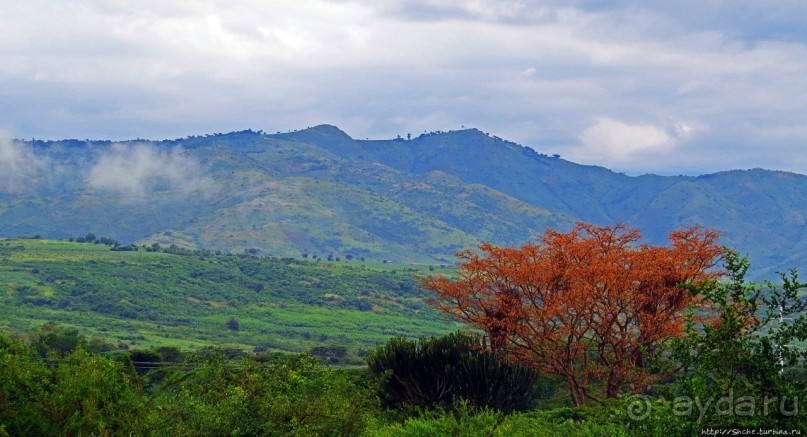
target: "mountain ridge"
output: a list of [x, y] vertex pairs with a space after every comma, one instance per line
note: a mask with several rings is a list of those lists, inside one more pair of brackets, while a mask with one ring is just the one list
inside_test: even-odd
[[774, 271], [807, 265], [807, 176], [776, 170], [729, 170], [697, 176], [624, 175], [599, 166], [581, 165], [473, 129], [425, 133], [411, 139], [357, 140], [330, 124], [292, 132], [271, 134], [251, 130], [160, 141], [16, 141], [21, 156], [35, 161], [22, 193], [0, 187], [0, 236], [33, 235], [61, 238], [92, 232], [128, 242], [169, 244], [236, 251], [254, 248], [273, 255], [296, 256], [305, 253], [346, 255], [415, 262], [450, 263], [454, 252], [485, 242], [514, 245], [537, 240], [546, 228], [569, 229], [577, 220], [606, 225], [622, 221], [639, 228], [650, 243], [663, 244], [667, 233], [681, 226], [699, 225], [720, 230], [727, 245], [751, 256], [755, 275], [768, 278]]

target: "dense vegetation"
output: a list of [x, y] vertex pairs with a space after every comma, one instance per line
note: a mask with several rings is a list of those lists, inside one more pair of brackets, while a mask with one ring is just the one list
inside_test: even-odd
[[[483, 387], [474, 380], [465, 380], [479, 390], [460, 387], [450, 401], [411, 409], [387, 403], [401, 393], [394, 383], [399, 375], [397, 368], [375, 374], [364, 368], [335, 369], [308, 355], [250, 354], [235, 356], [209, 347], [190, 353], [174, 347], [101, 353], [110, 346], [101, 341], [85, 339], [77, 330], [50, 323], [23, 339], [0, 334], [0, 435], [308, 435], [431, 436], [447, 435], [534, 436], [674, 436], [699, 435], [704, 429], [748, 429], [804, 432], [807, 414], [796, 405], [807, 383], [802, 364], [788, 367], [786, 373], [765, 373], [765, 365], [738, 367], [732, 376], [725, 372], [726, 364], [715, 361], [712, 356], [692, 355], [690, 370], [677, 379], [658, 386], [651, 397], [623, 397], [584, 407], [569, 407], [570, 397], [558, 381], [540, 376], [531, 389], [519, 382], [516, 395], [529, 402], [521, 404], [520, 411], [507, 414], [499, 410], [495, 384]], [[419, 348], [435, 351], [453, 351], [437, 365], [451, 364], [460, 369], [472, 368], [482, 380], [493, 381], [503, 370], [492, 363], [479, 366], [480, 352], [464, 339], [474, 338], [456, 334], [443, 338], [419, 341]], [[404, 378], [416, 387], [434, 391], [458, 380], [455, 374], [441, 373], [448, 380], [438, 381], [428, 372], [409, 373]], [[721, 347], [739, 353], [727, 357], [728, 367], [740, 364], [744, 351], [754, 353], [756, 340], [740, 335]], [[376, 357], [409, 355], [414, 343], [395, 338], [372, 354]], [[717, 387], [737, 389], [716, 401], [730, 406], [714, 405]], [[763, 397], [776, 399], [768, 412], [759, 410]], [[706, 400], [696, 408], [682, 400], [686, 396]], [[700, 342], [711, 332], [687, 337], [686, 342]], [[760, 363], [770, 362], [770, 356], [753, 356]], [[465, 394], [475, 401], [462, 399]]]
[[295, 434], [352, 435], [366, 428], [373, 406], [374, 394], [355, 372], [333, 370], [323, 366], [315, 359], [306, 355], [288, 356], [252, 356], [238, 360], [230, 360], [218, 350], [207, 349], [191, 354], [183, 354], [174, 349], [133, 352], [108, 357], [86, 351], [81, 345], [63, 354], [53, 350], [38, 350], [20, 340], [2, 336], [0, 340], [0, 435], [97, 435], [101, 434], [168, 435], [287, 435]]
[[[335, 261], [227, 255], [169, 247], [132, 247], [85, 236], [80, 242], [22, 239], [0, 241], [0, 278], [4, 335], [0, 333], [0, 435], [364, 435], [385, 436], [486, 435], [655, 436], [700, 435], [705, 429], [806, 432], [807, 412], [801, 403], [807, 390], [807, 294], [795, 271], [781, 275], [779, 284], [756, 284], [745, 281], [748, 262], [729, 250], [723, 254], [726, 277], [700, 276], [678, 288], [665, 283], [665, 297], [679, 288], [695, 297], [687, 308], [675, 307], [686, 316], [679, 334], [653, 344], [657, 360], [633, 362], [642, 372], [659, 376], [649, 387], [620, 383], [618, 394], [581, 405], [565, 380], [495, 345], [497, 332], [512, 335], [519, 331], [499, 322], [480, 329], [485, 334], [459, 333], [413, 341], [429, 325], [442, 335], [455, 329], [426, 306], [411, 272], [386, 263], [364, 266], [358, 261]], [[528, 323], [513, 301], [487, 314], [500, 322], [509, 317]], [[609, 392], [608, 372], [592, 372], [586, 381], [591, 392]], [[602, 284], [601, 276], [578, 276], [580, 266], [568, 263], [569, 275], [554, 286], [586, 279]], [[593, 350], [576, 364], [597, 363], [601, 338], [583, 333]], [[478, 279], [504, 278], [529, 262], [522, 260], [493, 275], [490, 264]], [[461, 269], [438, 281], [423, 279], [423, 284], [449, 284], [471, 278]], [[711, 250], [706, 234], [695, 233], [683, 240], [688, 248], [698, 241]], [[515, 282], [489, 288], [513, 299]], [[629, 295], [604, 295], [626, 302], [612, 311], [620, 321]], [[372, 303], [368, 310], [344, 304], [351, 298]], [[666, 268], [644, 270], [636, 258], [634, 266], [648, 274], [669, 273]], [[324, 337], [289, 336], [293, 333], [319, 330]], [[676, 259], [673, 252], [658, 251], [655, 260]], [[579, 258], [582, 266], [595, 267], [609, 257], [596, 261]], [[489, 247], [483, 254], [514, 251]], [[424, 278], [431, 273], [426, 266], [417, 272]], [[270, 341], [285, 347], [262, 347]], [[628, 284], [647, 280], [628, 277]], [[565, 248], [573, 254], [573, 240]], [[530, 286], [541, 286], [534, 277]], [[582, 319], [584, 325], [599, 321]]]

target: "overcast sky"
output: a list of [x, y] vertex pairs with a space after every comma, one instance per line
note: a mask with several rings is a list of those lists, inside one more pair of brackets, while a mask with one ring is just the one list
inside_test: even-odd
[[0, 2], [0, 129], [5, 135], [20, 138], [160, 139], [247, 129], [285, 131], [326, 123], [338, 126], [355, 138], [383, 139], [411, 133], [472, 127], [580, 163], [601, 165], [627, 173], [697, 174], [736, 168], [760, 167], [807, 173], [807, 0], [660, 1], [352, 0], [7, 0]]

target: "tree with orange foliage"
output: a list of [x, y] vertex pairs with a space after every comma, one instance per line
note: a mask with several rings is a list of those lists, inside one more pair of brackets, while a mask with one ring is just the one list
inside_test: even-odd
[[572, 231], [565, 233], [547, 230], [539, 243], [515, 248], [484, 244], [479, 247], [481, 253], [468, 250], [459, 253], [459, 279], [451, 280], [444, 277], [421, 278], [423, 287], [436, 293], [431, 302], [435, 307], [486, 332], [490, 346], [515, 361], [528, 364], [544, 373], [558, 375], [564, 379], [577, 406], [589, 399], [600, 400], [604, 397], [614, 397], [623, 391], [640, 392], [665, 375], [650, 371], [650, 363], [661, 354], [667, 341], [683, 334], [685, 309], [699, 298], [680, 285], [711, 279], [720, 274], [712, 270], [723, 251], [717, 244], [718, 233], [696, 227], [683, 229], [670, 234], [668, 247], [643, 245], [639, 232], [624, 225], [601, 227], [579, 222]]

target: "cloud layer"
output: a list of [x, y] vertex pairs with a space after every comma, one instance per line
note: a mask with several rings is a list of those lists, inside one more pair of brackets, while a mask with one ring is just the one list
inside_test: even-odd
[[209, 183], [199, 163], [185, 154], [182, 149], [160, 150], [156, 146], [143, 144], [131, 145], [115, 144], [107, 151], [103, 153], [92, 167], [86, 180], [87, 186], [92, 189], [120, 194], [125, 199], [138, 199], [158, 191], [170, 191], [175, 190], [187, 192], [204, 189]]
[[631, 172], [700, 172], [759, 166], [807, 173], [807, 159], [801, 151], [807, 135], [807, 3], [794, 0], [764, 3], [749, 1], [618, 2], [502, 0], [393, 0], [382, 2], [339, 0], [260, 0], [118, 1], [57, 2], [34, 0], [2, 8], [0, 44], [3, 123], [22, 137], [127, 139], [137, 137], [168, 138], [241, 129], [290, 130], [321, 123], [335, 123], [356, 138], [390, 138], [400, 134], [473, 126], [546, 152], [571, 157], [596, 156], [596, 163]]
[[646, 162], [652, 159], [669, 159], [698, 130], [693, 124], [682, 122], [667, 127], [641, 124], [627, 124], [617, 120], [606, 118], [600, 118], [592, 125], [584, 130], [580, 137], [581, 145], [572, 149], [567, 157], [573, 161], [588, 164], [601, 164], [605, 162], [609, 162], [616, 166], [632, 164], [638, 162]]
[[24, 192], [48, 166], [48, 160], [37, 156], [29, 144], [11, 140], [0, 136], [0, 192], [16, 193]]

